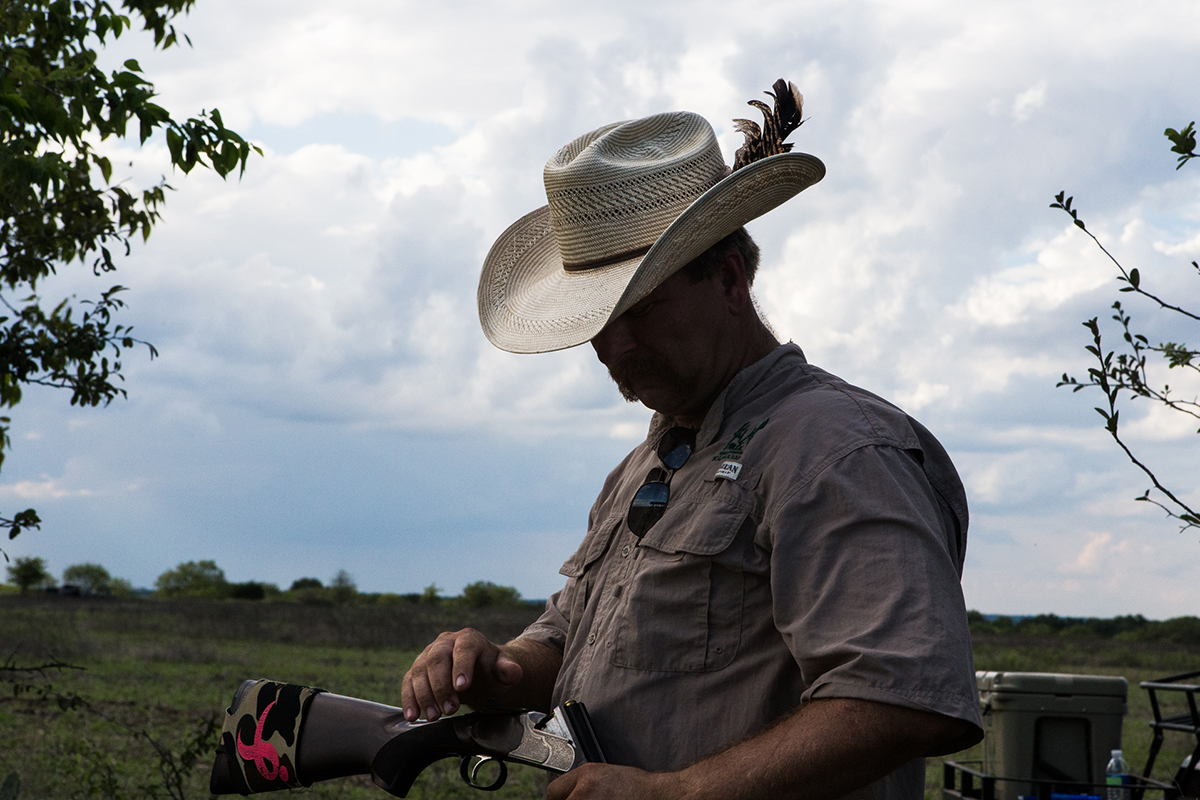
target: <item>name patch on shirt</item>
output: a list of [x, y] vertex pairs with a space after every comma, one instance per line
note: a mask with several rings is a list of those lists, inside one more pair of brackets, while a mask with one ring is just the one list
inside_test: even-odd
[[718, 479], [737, 480], [742, 468], [742, 464], [734, 461], [724, 461], [714, 476]]

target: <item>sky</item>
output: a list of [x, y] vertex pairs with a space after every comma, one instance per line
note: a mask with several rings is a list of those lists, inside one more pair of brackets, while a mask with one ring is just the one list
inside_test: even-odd
[[[492, 242], [513, 220], [545, 203], [541, 166], [562, 145], [599, 125], [667, 110], [694, 110], [712, 121], [728, 162], [740, 141], [730, 119], [757, 114], [744, 104], [782, 75], [802, 89], [807, 120], [792, 141], [827, 164], [826, 179], [748, 227], [764, 249], [756, 296], [773, 328], [820, 366], [897, 403], [931, 429], [951, 452], [967, 488], [972, 517], [963, 587], [968, 607], [991, 613], [1169, 617], [1200, 613], [1200, 538], [1135, 498], [1149, 485], [1101, 429], [1097, 394], [1054, 387], [1061, 374], [1085, 375], [1089, 337], [1081, 324], [1121, 299], [1151, 341], [1197, 341], [1199, 330], [1120, 293], [1114, 267], [1051, 201], [1060, 190], [1072, 195], [1089, 227], [1152, 290], [1200, 307], [1200, 281], [1188, 263], [1200, 256], [1200, 164], [1177, 171], [1162, 131], [1200, 117], [1200, 7], [1191, 2], [813, 2], [617, 2], [602, 3], [201, 0], [176, 26], [193, 44], [155, 53], [144, 34], [128, 34], [102, 54], [109, 68], [135, 57], [177, 118], [218, 107], [228, 125], [261, 146], [242, 179], [171, 172], [164, 143], [104, 142], [125, 185], [172, 184], [160, 226], [107, 277], [73, 265], [39, 288], [47, 298], [92, 298], [115, 282], [127, 287], [125, 321], [160, 354], [133, 349], [122, 356], [128, 399], [97, 410], [70, 407], [66, 393], [32, 389], [12, 414], [12, 449], [0, 478], [0, 510], [37, 507], [45, 525], [3, 545], [9, 556], [41, 555], [52, 571], [92, 561], [142, 587], [183, 560], [215, 559], [232, 581], [290, 582], [348, 570], [362, 591], [416, 592], [433, 583], [448, 595], [479, 579], [517, 587], [525, 597], [544, 598], [563, 584], [557, 568], [577, 547], [604, 476], [645, 434], [649, 411], [622, 401], [589, 346], [531, 357], [499, 352], [481, 334], [474, 302], [480, 265]], [[1121, 417], [1129, 442], [1181, 496], [1200, 503], [1195, 425], [1138, 400]], [[1200, 387], [1158, 368], [1155, 376], [1189, 397]]]

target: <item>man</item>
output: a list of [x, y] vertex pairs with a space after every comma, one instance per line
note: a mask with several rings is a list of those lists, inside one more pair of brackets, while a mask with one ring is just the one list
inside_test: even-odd
[[590, 342], [625, 397], [655, 410], [648, 437], [610, 474], [592, 510], [583, 544], [561, 569], [567, 580], [539, 620], [514, 641], [499, 646], [471, 629], [444, 634], [419, 656], [402, 683], [405, 715], [432, 719], [488, 700], [546, 710], [568, 698], [585, 702], [610, 764], [588, 764], [551, 782], [547, 797], [566, 798], [916, 798], [923, 795], [924, 757], [961, 750], [981, 737], [965, 610], [959, 584], [966, 537], [966, 499], [949, 457], [928, 431], [886, 402], [808, 364], [796, 345], [779, 345], [749, 297], [759, 251], [742, 226], [821, 179], [824, 165], [781, 141], [800, 121], [800, 96], [793, 85], [779, 81], [762, 136], [752, 123], [738, 122], [748, 141], [728, 172], [708, 122], [692, 114], [672, 113], [606, 126], [563, 147], [544, 169], [549, 205], [521, 219], [501, 236], [486, 259], [479, 289], [480, 320], [491, 342], [514, 352], [539, 352]]

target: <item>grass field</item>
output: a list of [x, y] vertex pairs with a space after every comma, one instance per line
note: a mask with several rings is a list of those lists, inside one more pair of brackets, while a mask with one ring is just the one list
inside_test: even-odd
[[[440, 607], [413, 604], [321, 606], [243, 601], [121, 601], [69, 598], [0, 596], [0, 657], [13, 655], [20, 666], [58, 659], [85, 670], [48, 670], [44, 678], [30, 677], [31, 692], [0, 697], [0, 780], [15, 770], [22, 780], [20, 800], [81, 798], [206, 797], [212, 740], [200, 742], [201, 757], [183, 765], [180, 784], [171, 787], [162, 776], [177, 777], [182, 766], [158, 756], [154, 742], [177, 758], [212, 716], [226, 705], [242, 679], [270, 677], [397, 705], [400, 679], [419, 648], [443, 630], [471, 625], [500, 640], [516, 634], [538, 613], [534, 607], [448, 612]], [[1130, 763], [1139, 771], [1149, 747], [1149, 705], [1137, 681], [1200, 668], [1200, 648], [1098, 639], [977, 635], [976, 667], [986, 669], [1123, 675], [1131, 684], [1123, 745]], [[484, 797], [460, 783], [455, 760], [447, 760], [426, 771], [410, 796], [420, 798]], [[514, 767], [498, 798], [539, 798], [546, 778], [538, 769]], [[386, 796], [364, 778], [328, 782], [305, 793], [324, 798], [378, 798]], [[1155, 775], [1168, 778], [1190, 747], [1182, 737], [1169, 737]], [[940, 796], [940, 761], [930, 760], [928, 795]], [[85, 698], [89, 705], [63, 708], [54, 698]], [[954, 757], [978, 757], [970, 750]], [[38, 697], [51, 685], [49, 699]]]

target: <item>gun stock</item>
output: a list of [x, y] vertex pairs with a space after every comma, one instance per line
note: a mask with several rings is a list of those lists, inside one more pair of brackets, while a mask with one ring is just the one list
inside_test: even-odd
[[[299, 787], [345, 776], [369, 774], [376, 784], [393, 795], [404, 798], [421, 772], [435, 761], [454, 756], [461, 758], [460, 773], [468, 784], [481, 789], [499, 789], [508, 773], [504, 762], [522, 763], [561, 774], [587, 761], [604, 761], [582, 703], [569, 702], [550, 715], [517, 711], [474, 713], [428, 722], [408, 723], [399, 708], [295, 685], [264, 681], [245, 681], [238, 690], [228, 710], [210, 781], [211, 794], [245, 794]], [[478, 765], [468, 768], [472, 757], [501, 762], [499, 777], [489, 785], [477, 783]]]

